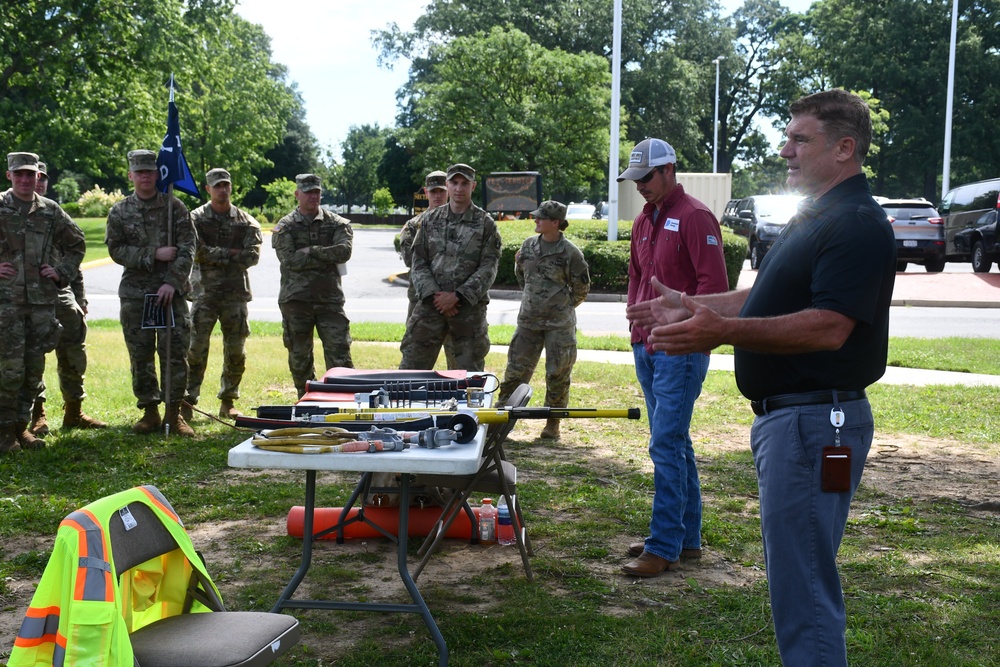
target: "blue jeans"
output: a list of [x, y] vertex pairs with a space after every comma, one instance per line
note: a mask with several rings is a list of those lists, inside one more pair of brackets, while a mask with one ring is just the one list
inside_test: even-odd
[[709, 355], [698, 353], [671, 357], [662, 352], [648, 353], [642, 343], [635, 343], [633, 349], [637, 378], [644, 392], [651, 433], [649, 452], [654, 465], [654, 497], [648, 537], [645, 542], [645, 551], [670, 561], [678, 560], [681, 549], [700, 549], [702, 509], [699, 479], [689, 430], [694, 404], [700, 393], [709, 365]]
[[834, 429], [830, 422], [831, 404], [784, 408], [756, 419], [751, 430], [751, 445], [759, 483], [761, 525], [773, 620], [779, 651], [784, 665], [799, 667], [846, 667], [846, 614], [836, 557], [845, 528], [851, 500], [859, 484], [873, 436], [873, 419], [868, 399], [840, 403], [846, 417], [840, 435], [841, 445], [851, 448], [851, 482], [849, 491], [835, 493], [821, 491], [821, 448], [834, 445]]

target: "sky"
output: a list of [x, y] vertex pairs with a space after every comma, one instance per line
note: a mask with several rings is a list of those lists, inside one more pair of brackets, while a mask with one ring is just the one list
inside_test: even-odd
[[[262, 25], [272, 40], [272, 60], [287, 66], [290, 81], [296, 82], [305, 103], [307, 122], [322, 147], [331, 147], [335, 156], [340, 156], [340, 143], [345, 139], [350, 126], [377, 123], [381, 127], [394, 126], [397, 111], [395, 93], [406, 81], [410, 62], [399, 59], [390, 71], [377, 65], [377, 49], [371, 44], [370, 31], [396, 22], [403, 31], [408, 30], [427, 4], [427, 0], [238, 0], [237, 12], [249, 21]], [[797, 12], [804, 12], [811, 4], [811, 0], [781, 0], [784, 5]], [[730, 14], [742, 4], [742, 0], [721, 0], [724, 14]]]

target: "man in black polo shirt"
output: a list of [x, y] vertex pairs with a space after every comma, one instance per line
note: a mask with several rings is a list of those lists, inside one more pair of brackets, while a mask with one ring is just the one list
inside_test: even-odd
[[736, 383], [757, 414], [751, 433], [751, 445], [759, 481], [761, 525], [775, 631], [782, 660], [786, 666], [846, 667], [846, 615], [836, 560], [851, 501], [859, 483], [873, 435], [873, 417], [864, 389], [882, 376], [886, 364], [889, 310], [895, 274], [895, 241], [882, 208], [873, 200], [861, 166], [872, 138], [869, 108], [859, 97], [838, 89], [807, 96], [790, 105], [791, 120], [780, 155], [788, 162], [787, 184], [808, 196], [763, 261], [752, 289], [693, 298], [656, 284], [661, 297], [628, 307], [629, 319], [653, 326], [649, 339], [655, 348], [674, 355], [712, 349], [727, 342], [735, 347]]

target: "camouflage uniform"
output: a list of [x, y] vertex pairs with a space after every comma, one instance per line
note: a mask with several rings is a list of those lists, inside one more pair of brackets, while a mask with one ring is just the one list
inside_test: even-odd
[[[174, 196], [170, 201], [173, 212], [172, 240], [168, 242], [167, 232], [168, 196], [159, 192], [149, 201], [142, 200], [134, 192], [113, 206], [108, 215], [105, 242], [114, 261], [124, 267], [118, 293], [121, 301], [120, 320], [131, 363], [132, 387], [139, 409], [154, 408], [164, 399], [157, 379], [156, 354], [160, 356], [162, 370], [166, 360], [167, 331], [170, 331], [170, 396], [166, 397], [169, 404], [179, 403], [185, 393], [188, 371], [186, 353], [189, 348], [191, 321], [186, 295], [190, 292], [190, 275], [194, 259], [196, 235], [187, 210], [183, 203]], [[156, 293], [165, 282], [177, 290], [172, 300], [174, 326], [167, 329], [142, 329], [144, 295]], [[155, 261], [154, 257], [157, 247], [176, 246], [177, 256], [172, 262]]]
[[546, 386], [545, 407], [567, 407], [572, 370], [577, 354], [575, 308], [586, 299], [590, 288], [589, 268], [580, 249], [563, 236], [553, 244], [546, 244], [538, 234], [525, 240], [517, 257], [515, 273], [523, 292], [516, 330], [510, 344], [505, 375], [500, 387], [498, 403], [502, 405], [517, 386], [530, 381], [544, 346], [546, 358]]
[[[408, 269], [412, 266], [413, 242], [422, 221], [433, 209], [424, 211], [410, 219], [404, 224], [399, 237], [402, 258]], [[451, 337], [447, 336], [443, 344], [448, 369], [458, 368], [454, 355], [453, 346]], [[407, 296], [409, 300], [407, 314], [408, 320], [417, 302], [416, 291], [411, 277], [407, 291]]]
[[[485, 357], [490, 348], [486, 310], [489, 299], [488, 292], [495, 279], [500, 258], [501, 240], [494, 220], [483, 210], [473, 204], [461, 215], [452, 214], [450, 206], [444, 205], [426, 213], [414, 240], [410, 278], [418, 300], [407, 322], [406, 330], [400, 347], [402, 354], [401, 369], [433, 369], [444, 339], [450, 335], [453, 341], [455, 367], [472, 371], [484, 371]], [[456, 292], [460, 298], [458, 315], [447, 317], [438, 312], [433, 303], [434, 294], [439, 291]]]
[[[12, 278], [0, 281], [0, 423], [6, 426], [28, 422], [34, 400], [41, 388], [44, 369], [44, 354], [56, 348], [62, 328], [56, 318], [55, 309], [61, 290], [68, 287], [77, 276], [86, 247], [84, 233], [55, 202], [35, 194], [32, 202], [23, 202], [14, 195], [12, 189], [0, 194], [0, 262], [11, 262], [19, 272]], [[38, 273], [42, 263], [52, 265], [60, 274], [59, 284]]]
[[[348, 319], [344, 311], [344, 297], [338, 265], [346, 263], [352, 255], [353, 233], [350, 221], [328, 210], [321, 209], [315, 219], [309, 219], [297, 209], [278, 222], [272, 233], [272, 244], [280, 263], [281, 278], [278, 301], [282, 314], [283, 340], [288, 353], [289, 367], [295, 387], [300, 397], [305, 393], [306, 382], [315, 378], [313, 347], [313, 329], [322, 340], [326, 369], [337, 367], [353, 367], [350, 350], [351, 342]], [[310, 247], [310, 254], [298, 253], [298, 248]]]
[[[70, 285], [60, 290], [55, 308], [55, 315], [62, 328], [62, 333], [55, 349], [60, 390], [64, 402], [81, 402], [85, 398], [84, 379], [87, 367], [86, 338], [88, 329], [84, 309], [87, 303], [83, 281], [82, 272], [78, 272], [77, 276]], [[43, 380], [38, 400], [45, 402], [46, 398], [46, 387]]]
[[[228, 213], [216, 213], [209, 202], [191, 212], [191, 219], [198, 236], [192, 280], [193, 287], [192, 338], [188, 356], [189, 370], [186, 400], [192, 405], [197, 404], [208, 361], [211, 333], [219, 320], [223, 336], [223, 361], [218, 398], [231, 401], [239, 398], [239, 388], [245, 369], [245, 342], [249, 332], [247, 303], [253, 298], [247, 269], [258, 264], [262, 242], [261, 226], [252, 216], [232, 205]], [[229, 249], [239, 249], [239, 254], [231, 255]]]

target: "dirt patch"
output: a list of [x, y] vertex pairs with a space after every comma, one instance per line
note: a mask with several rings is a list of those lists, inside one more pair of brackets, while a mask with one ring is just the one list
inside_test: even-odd
[[[862, 484], [865, 490], [895, 498], [908, 497], [919, 500], [949, 500], [984, 516], [995, 516], [1000, 509], [1000, 461], [995, 447], [974, 446], [947, 440], [895, 435], [889, 437], [876, 435]], [[623, 533], [609, 546], [607, 559], [578, 559], [571, 553], [561, 554], [543, 540], [534, 541], [535, 552], [552, 564], [535, 580], [560, 595], [563, 577], [580, 576], [571, 567], [586, 567], [586, 574], [602, 581], [612, 591], [603, 612], [620, 616], [669, 604], [669, 595], [693, 588], [704, 589], [746, 586], [764, 579], [763, 570], [731, 561], [708, 545], [700, 561], [682, 563], [681, 568], [653, 580], [638, 580], [622, 575], [619, 569], [629, 542], [637, 537]], [[446, 598], [450, 608], [486, 615], [494, 603], [479, 577], [495, 576], [498, 570], [519, 577], [522, 566], [516, 547], [485, 547], [449, 539], [420, 576], [419, 586], [426, 594]], [[239, 558], [243, 572], [276, 570], [290, 577], [296, 562], [281, 562], [265, 548], [248, 564], [246, 551], [233, 543], [233, 535], [252, 535], [265, 544], [286, 534], [284, 520], [263, 522], [235, 521], [203, 523], [189, 526], [193, 541], [208, 557], [210, 571], [226, 570]], [[395, 548], [385, 540], [350, 540], [340, 546], [329, 540], [316, 544], [316, 563], [329, 558], [364, 562], [364, 581], [351, 586], [369, 601], [404, 602], [409, 601], [396, 573]], [[603, 483], [616, 484], [616, 467], [650, 465], [642, 447], [627, 453], [627, 465], [622, 454], [571, 430], [557, 446], [540, 446], [535, 439], [542, 424], [525, 424], [511, 448], [511, 457], [531, 457], [542, 462], [572, 454], [574, 459], [585, 460]], [[335, 656], [341, 654], [370, 628], [371, 620], [363, 615], [337, 615], [337, 632], [309, 632], [309, 622], [325, 623], [324, 611], [295, 612], [306, 624], [306, 640], [315, 656]], [[0, 657], [6, 656], [38, 581], [10, 578], [6, 583], [8, 593], [0, 598]], [[707, 428], [692, 434], [701, 458], [748, 448], [748, 428]], [[52, 537], [28, 537], [5, 541], [3, 555], [9, 559], [28, 552], [45, 552], [51, 548]], [[224, 597], [234, 595], [247, 581], [225, 581], [220, 584]], [[386, 639], [390, 642], [406, 642], [422, 628], [413, 620], [413, 631]], [[325, 591], [314, 591], [308, 577], [300, 590], [300, 596], [323, 595]], [[231, 470], [233, 478], [253, 475], [253, 471]], [[706, 506], [725, 499], [705, 495]], [[558, 562], [567, 562], [566, 573], [558, 572]], [[862, 503], [855, 501], [855, 511], [864, 511]], [[563, 520], [573, 520], [575, 515], [566, 512]]]

